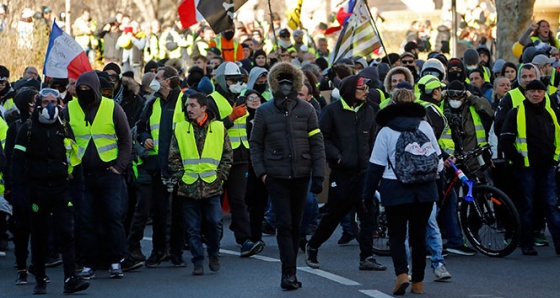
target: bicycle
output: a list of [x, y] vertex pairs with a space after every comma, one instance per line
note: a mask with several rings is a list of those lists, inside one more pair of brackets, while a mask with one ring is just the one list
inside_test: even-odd
[[[504, 257], [510, 254], [517, 248], [521, 231], [520, 217], [515, 206], [506, 194], [494, 186], [483, 184], [481, 178], [486, 170], [491, 166], [491, 150], [489, 144], [474, 149], [461, 155], [456, 156], [457, 164], [450, 162], [455, 175], [445, 190], [441, 204], [444, 204], [459, 181], [467, 190], [466, 195], [458, 197], [459, 206], [458, 210], [461, 228], [466, 238], [476, 250], [487, 256], [494, 257]], [[373, 250], [375, 254], [382, 256], [390, 255], [390, 249], [388, 243], [387, 220], [380, 203], [380, 207], [377, 219], [378, 228], [374, 233], [374, 245]], [[470, 170], [468, 165], [476, 158], [478, 165], [474, 170]], [[467, 177], [476, 177], [471, 180]], [[461, 168], [465, 169], [466, 175]]]

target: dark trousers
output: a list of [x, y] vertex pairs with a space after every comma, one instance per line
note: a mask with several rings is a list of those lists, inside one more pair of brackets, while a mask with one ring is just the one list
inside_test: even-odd
[[282, 274], [296, 274], [296, 265], [300, 236], [300, 227], [303, 214], [309, 181], [309, 177], [293, 179], [281, 179], [268, 176], [265, 181], [272, 207], [276, 214], [277, 234], [277, 239], [282, 267]]
[[249, 165], [246, 193], [245, 197], [248, 208], [250, 218], [251, 236], [252, 234], [251, 240], [254, 242], [262, 240], [262, 223], [264, 218], [264, 214], [268, 200], [268, 194], [266, 188], [261, 179], [256, 176], [252, 167]]
[[247, 240], [251, 239], [251, 231], [248, 211], [245, 201], [245, 194], [247, 182], [248, 168], [248, 164], [234, 164], [231, 168], [228, 179], [224, 187], [227, 191], [227, 196], [230, 208], [231, 216], [231, 229], [233, 230], [236, 241], [238, 244], [242, 244]]
[[520, 188], [521, 200], [519, 206], [519, 210], [521, 221], [521, 246], [525, 248], [533, 247], [534, 244], [533, 235], [535, 225], [534, 218], [535, 206], [539, 201], [544, 207], [547, 223], [556, 248], [560, 248], [560, 211], [556, 208], [558, 207], [555, 179], [555, 170], [551, 167], [548, 169], [538, 169], [530, 168], [526, 168], [516, 169], [517, 184]]
[[12, 232], [14, 236], [14, 249], [16, 260], [18, 270], [27, 270], [27, 260], [29, 253], [28, 249], [31, 230], [31, 204], [27, 195], [22, 196], [13, 196], [11, 203], [13, 208], [12, 223]]
[[[124, 214], [123, 181], [123, 177], [109, 170], [97, 172], [84, 172], [85, 191], [83, 197], [75, 202], [76, 212], [76, 224], [78, 238], [79, 250], [83, 255], [84, 261], [84, 265], [90, 267], [95, 267], [99, 265], [100, 256], [110, 263], [116, 263], [120, 262], [127, 252], [126, 247], [126, 241], [123, 223]], [[103, 252], [103, 256], [99, 254]]]
[[32, 203], [32, 211], [31, 215], [32, 223], [31, 239], [32, 245], [32, 262], [36, 270], [36, 277], [41, 278], [45, 277], [45, 263], [48, 252], [49, 223], [49, 217], [52, 212], [53, 226], [61, 249], [63, 262], [65, 279], [75, 275], [75, 252], [74, 229], [74, 210], [69, 189], [59, 192], [54, 192], [48, 189], [30, 189], [30, 199]]
[[365, 176], [364, 174], [358, 174], [345, 171], [341, 171], [333, 170], [330, 175], [329, 185], [328, 212], [321, 220], [317, 229], [309, 241], [309, 246], [313, 248], [319, 248], [324, 242], [328, 240], [344, 217], [354, 208], [358, 215], [361, 224], [361, 228], [359, 232], [360, 255], [360, 259], [364, 260], [368, 257], [373, 255], [373, 232], [375, 229], [375, 219], [373, 210], [365, 210], [362, 205], [361, 200], [361, 193]]
[[[175, 188], [175, 191], [172, 197], [171, 202], [171, 214], [170, 241], [170, 253], [173, 255], [182, 256], [183, 248], [185, 244], [186, 235], [188, 235], [185, 220], [186, 220], [184, 211], [184, 198], [177, 196], [177, 188]], [[203, 232], [207, 230], [204, 228]], [[220, 230], [221, 228], [221, 222], [220, 224]]]
[[220, 200], [219, 196], [197, 200], [182, 197], [178, 197], [177, 201], [182, 203], [182, 210], [184, 214], [185, 222], [188, 232], [189, 244], [192, 256], [191, 260], [195, 266], [202, 265], [204, 258], [204, 253], [201, 235], [201, 226], [202, 222], [206, 223], [208, 241], [207, 246], [207, 250], [208, 256], [217, 256], [220, 248], [220, 235], [222, 227], [222, 213]]
[[137, 250], [141, 248], [140, 241], [143, 240], [145, 227], [151, 212], [153, 216], [152, 220], [153, 226], [152, 244], [154, 253], [164, 253], [166, 249], [167, 220], [169, 215], [169, 210], [170, 194], [161, 181], [161, 174], [159, 170], [149, 172], [139, 166], [139, 173], [137, 197], [136, 205], [130, 228], [129, 235], [127, 241], [129, 251]]
[[408, 274], [408, 265], [405, 242], [408, 231], [410, 247], [411, 245], [412, 273], [412, 282], [418, 282], [423, 281], [426, 262], [426, 248], [425, 244], [426, 234], [426, 228], [433, 206], [433, 202], [414, 202], [416, 203], [392, 206], [385, 206], [385, 212], [387, 216], [389, 235], [389, 242], [395, 273], [397, 276], [404, 273]]

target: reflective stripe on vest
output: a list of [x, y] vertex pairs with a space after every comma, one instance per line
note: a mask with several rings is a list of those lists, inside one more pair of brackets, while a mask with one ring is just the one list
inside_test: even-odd
[[[515, 146], [517, 150], [523, 157], [524, 162], [523, 167], [529, 167], [530, 165], [528, 155], [527, 135], [526, 126], [526, 121], [525, 108], [523, 104], [518, 106], [517, 121], [517, 137], [515, 142]], [[545, 105], [545, 109], [549, 114], [554, 123], [555, 131], [555, 138], [554, 142], [555, 148], [554, 160], [558, 162], [558, 157], [560, 153], [560, 127], [558, 123], [556, 115], [553, 110], [549, 105]]]
[[202, 151], [202, 155], [200, 155], [195, 138], [194, 133], [186, 133], [193, 130], [187, 126], [192, 126], [192, 123], [184, 121], [177, 124], [175, 134], [183, 164], [184, 172], [182, 180], [185, 184], [190, 185], [201, 179], [207, 183], [213, 183], [217, 178], [217, 170], [223, 153], [224, 137], [224, 127], [222, 121], [210, 121]]
[[[249, 149], [249, 145], [246, 128], [246, 120], [249, 115], [248, 111], [245, 115], [233, 121], [233, 126], [227, 130], [230, 140], [233, 149], [237, 149], [242, 143], [245, 148]], [[227, 99], [218, 92], [215, 91], [209, 95], [214, 99], [216, 104], [219, 111], [219, 118], [223, 119], [229, 115], [230, 115], [233, 109]]]
[[152, 112], [149, 119], [150, 127], [150, 133], [154, 144], [154, 148], [149, 151], [149, 155], [157, 155], [159, 147], [159, 133], [161, 117], [162, 112], [161, 107], [161, 102], [159, 96], [154, 102], [152, 108]]
[[478, 114], [475, 109], [474, 106], [470, 106], [469, 109], [474, 125], [476, 138], [477, 142], [478, 145], [482, 146], [487, 144], [487, 139], [486, 132], [483, 125], [479, 115]]
[[82, 159], [90, 141], [92, 138], [101, 160], [105, 162], [109, 162], [115, 160], [118, 155], [118, 149], [116, 133], [113, 120], [113, 116], [115, 103], [111, 100], [103, 97], [92, 124], [87, 124], [85, 120], [85, 114], [82, 109], [77, 100], [70, 101], [67, 106], [70, 117], [70, 124], [74, 132], [77, 144], [79, 148], [78, 157]]
[[455, 144], [452, 137], [452, 131], [450, 127], [448, 127], [442, 134], [438, 140], [438, 144], [439, 144], [441, 149], [450, 155], [454, 155], [455, 153]]
[[184, 93], [180, 92], [174, 109], [173, 120], [173, 126], [172, 124], [173, 129], [175, 128], [176, 124], [180, 122], [187, 121], [185, 114], [183, 110], [184, 103], [183, 102]]

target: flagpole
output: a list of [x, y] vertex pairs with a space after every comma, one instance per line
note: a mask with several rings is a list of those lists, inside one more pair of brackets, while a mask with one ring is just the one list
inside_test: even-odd
[[375, 31], [379, 39], [381, 46], [382, 47], [385, 54], [385, 57], [389, 64], [390, 68], [392, 67], [390, 59], [388, 58], [388, 54], [383, 42], [380, 34], [377, 28], [375, 20], [372, 15], [367, 1], [365, 0], [364, 1], [364, 3], [366, 7], [371, 20]]
[[272, 9], [271, 6], [271, 2], [272, 1], [268, 0], [269, 13], [270, 17], [270, 22], [271, 20], [270, 26], [272, 30], [274, 38], [275, 49], [277, 50], [278, 48], [278, 42], [274, 26], [273, 15]]

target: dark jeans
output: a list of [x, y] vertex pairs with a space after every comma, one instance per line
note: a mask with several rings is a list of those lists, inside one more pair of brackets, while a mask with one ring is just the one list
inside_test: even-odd
[[405, 242], [408, 233], [411, 248], [412, 270], [412, 282], [418, 282], [423, 281], [426, 262], [426, 226], [433, 207], [433, 202], [415, 202], [415, 203], [391, 206], [385, 206], [385, 212], [387, 216], [389, 235], [389, 242], [395, 273], [397, 276], [404, 273], [408, 274], [408, 265]]
[[[185, 235], [186, 233], [185, 214], [183, 210], [183, 202], [184, 198], [178, 197], [177, 194], [177, 187], [175, 187], [175, 190], [171, 200], [170, 237], [169, 236], [170, 248], [170, 254], [178, 256], [182, 256], [182, 252], [185, 244], [185, 239], [188, 240], [188, 236]], [[204, 224], [203, 226], [203, 231], [206, 231]], [[221, 228], [221, 222], [220, 224], [220, 230]]]
[[74, 210], [69, 189], [58, 192], [54, 192], [48, 189], [30, 189], [30, 199], [32, 203], [32, 229], [31, 233], [32, 247], [32, 262], [36, 270], [36, 277], [41, 278], [45, 276], [45, 263], [48, 252], [49, 223], [49, 217], [52, 213], [53, 228], [57, 235], [58, 243], [61, 249], [63, 262], [65, 279], [75, 275], [75, 252], [74, 229]]
[[521, 219], [521, 246], [527, 248], [533, 247], [534, 243], [533, 237], [533, 233], [535, 225], [534, 219], [535, 205], [540, 201], [544, 208], [549, 230], [552, 236], [555, 247], [560, 249], [560, 212], [556, 207], [558, 206], [555, 179], [555, 169], [552, 167], [546, 169], [524, 168], [516, 169], [517, 184], [522, 195], [519, 207], [519, 211]]
[[245, 195], [247, 182], [248, 168], [248, 164], [234, 164], [231, 168], [229, 175], [228, 180], [224, 185], [224, 189], [227, 190], [227, 196], [231, 214], [231, 229], [233, 230], [236, 241], [238, 244], [242, 244], [247, 240], [251, 239], [251, 230], [249, 216], [246, 203], [245, 202]]
[[293, 179], [282, 179], [268, 176], [265, 182], [273, 209], [276, 215], [277, 235], [277, 239], [282, 265], [282, 274], [296, 274], [296, 265], [300, 236], [300, 228], [307, 192], [309, 181], [309, 177]]
[[123, 223], [124, 203], [125, 198], [122, 198], [123, 177], [109, 170], [97, 172], [85, 172], [84, 177], [85, 189], [84, 196], [79, 200], [74, 203], [76, 208], [77, 238], [81, 252], [83, 253], [84, 265], [90, 267], [94, 267], [99, 264], [100, 252], [105, 253], [101, 256], [111, 263], [116, 263], [120, 262], [127, 252], [125, 235]]
[[202, 265], [204, 258], [204, 252], [201, 237], [201, 224], [203, 220], [206, 221], [208, 239], [207, 248], [208, 256], [217, 256], [220, 248], [220, 236], [222, 224], [222, 209], [219, 195], [208, 199], [194, 200], [182, 197], [178, 197], [182, 202], [185, 221], [188, 233], [189, 243], [192, 256], [192, 261], [195, 266]]
[[139, 177], [137, 185], [138, 186], [136, 207], [133, 216], [127, 241], [129, 251], [137, 250], [141, 248], [140, 241], [143, 240], [145, 227], [151, 213], [152, 215], [153, 230], [152, 239], [153, 253], [164, 253], [166, 250], [166, 243], [167, 219], [169, 215], [169, 208], [170, 194], [161, 181], [161, 174], [159, 170], [151, 171], [147, 171], [143, 168], [139, 166]]
[[262, 240], [262, 223], [264, 218], [264, 214], [268, 200], [268, 194], [266, 188], [261, 179], [255, 176], [253, 168], [249, 166], [245, 198], [250, 218], [251, 236], [252, 234], [251, 240], [254, 242]]
[[31, 231], [31, 205], [28, 198], [28, 194], [24, 194], [20, 196], [13, 196], [11, 204], [13, 208], [12, 225], [12, 232], [14, 236], [14, 249], [16, 260], [18, 270], [27, 270], [27, 260], [29, 253], [28, 249]]
[[452, 189], [449, 195], [446, 199], [440, 210], [439, 218], [443, 233], [446, 237], [447, 241], [447, 247], [456, 248], [464, 246], [463, 236], [460, 228], [457, 210], [458, 206], [458, 200], [457, 196], [456, 189]]
[[330, 175], [329, 185], [328, 212], [321, 220], [315, 233], [309, 241], [309, 247], [318, 248], [329, 239], [341, 221], [354, 207], [357, 213], [361, 223], [361, 228], [359, 232], [360, 255], [360, 259], [364, 260], [368, 257], [373, 255], [373, 232], [375, 229], [375, 218], [373, 209], [366, 212], [362, 205], [361, 198], [365, 174], [355, 174], [345, 171], [341, 171], [333, 170]]

